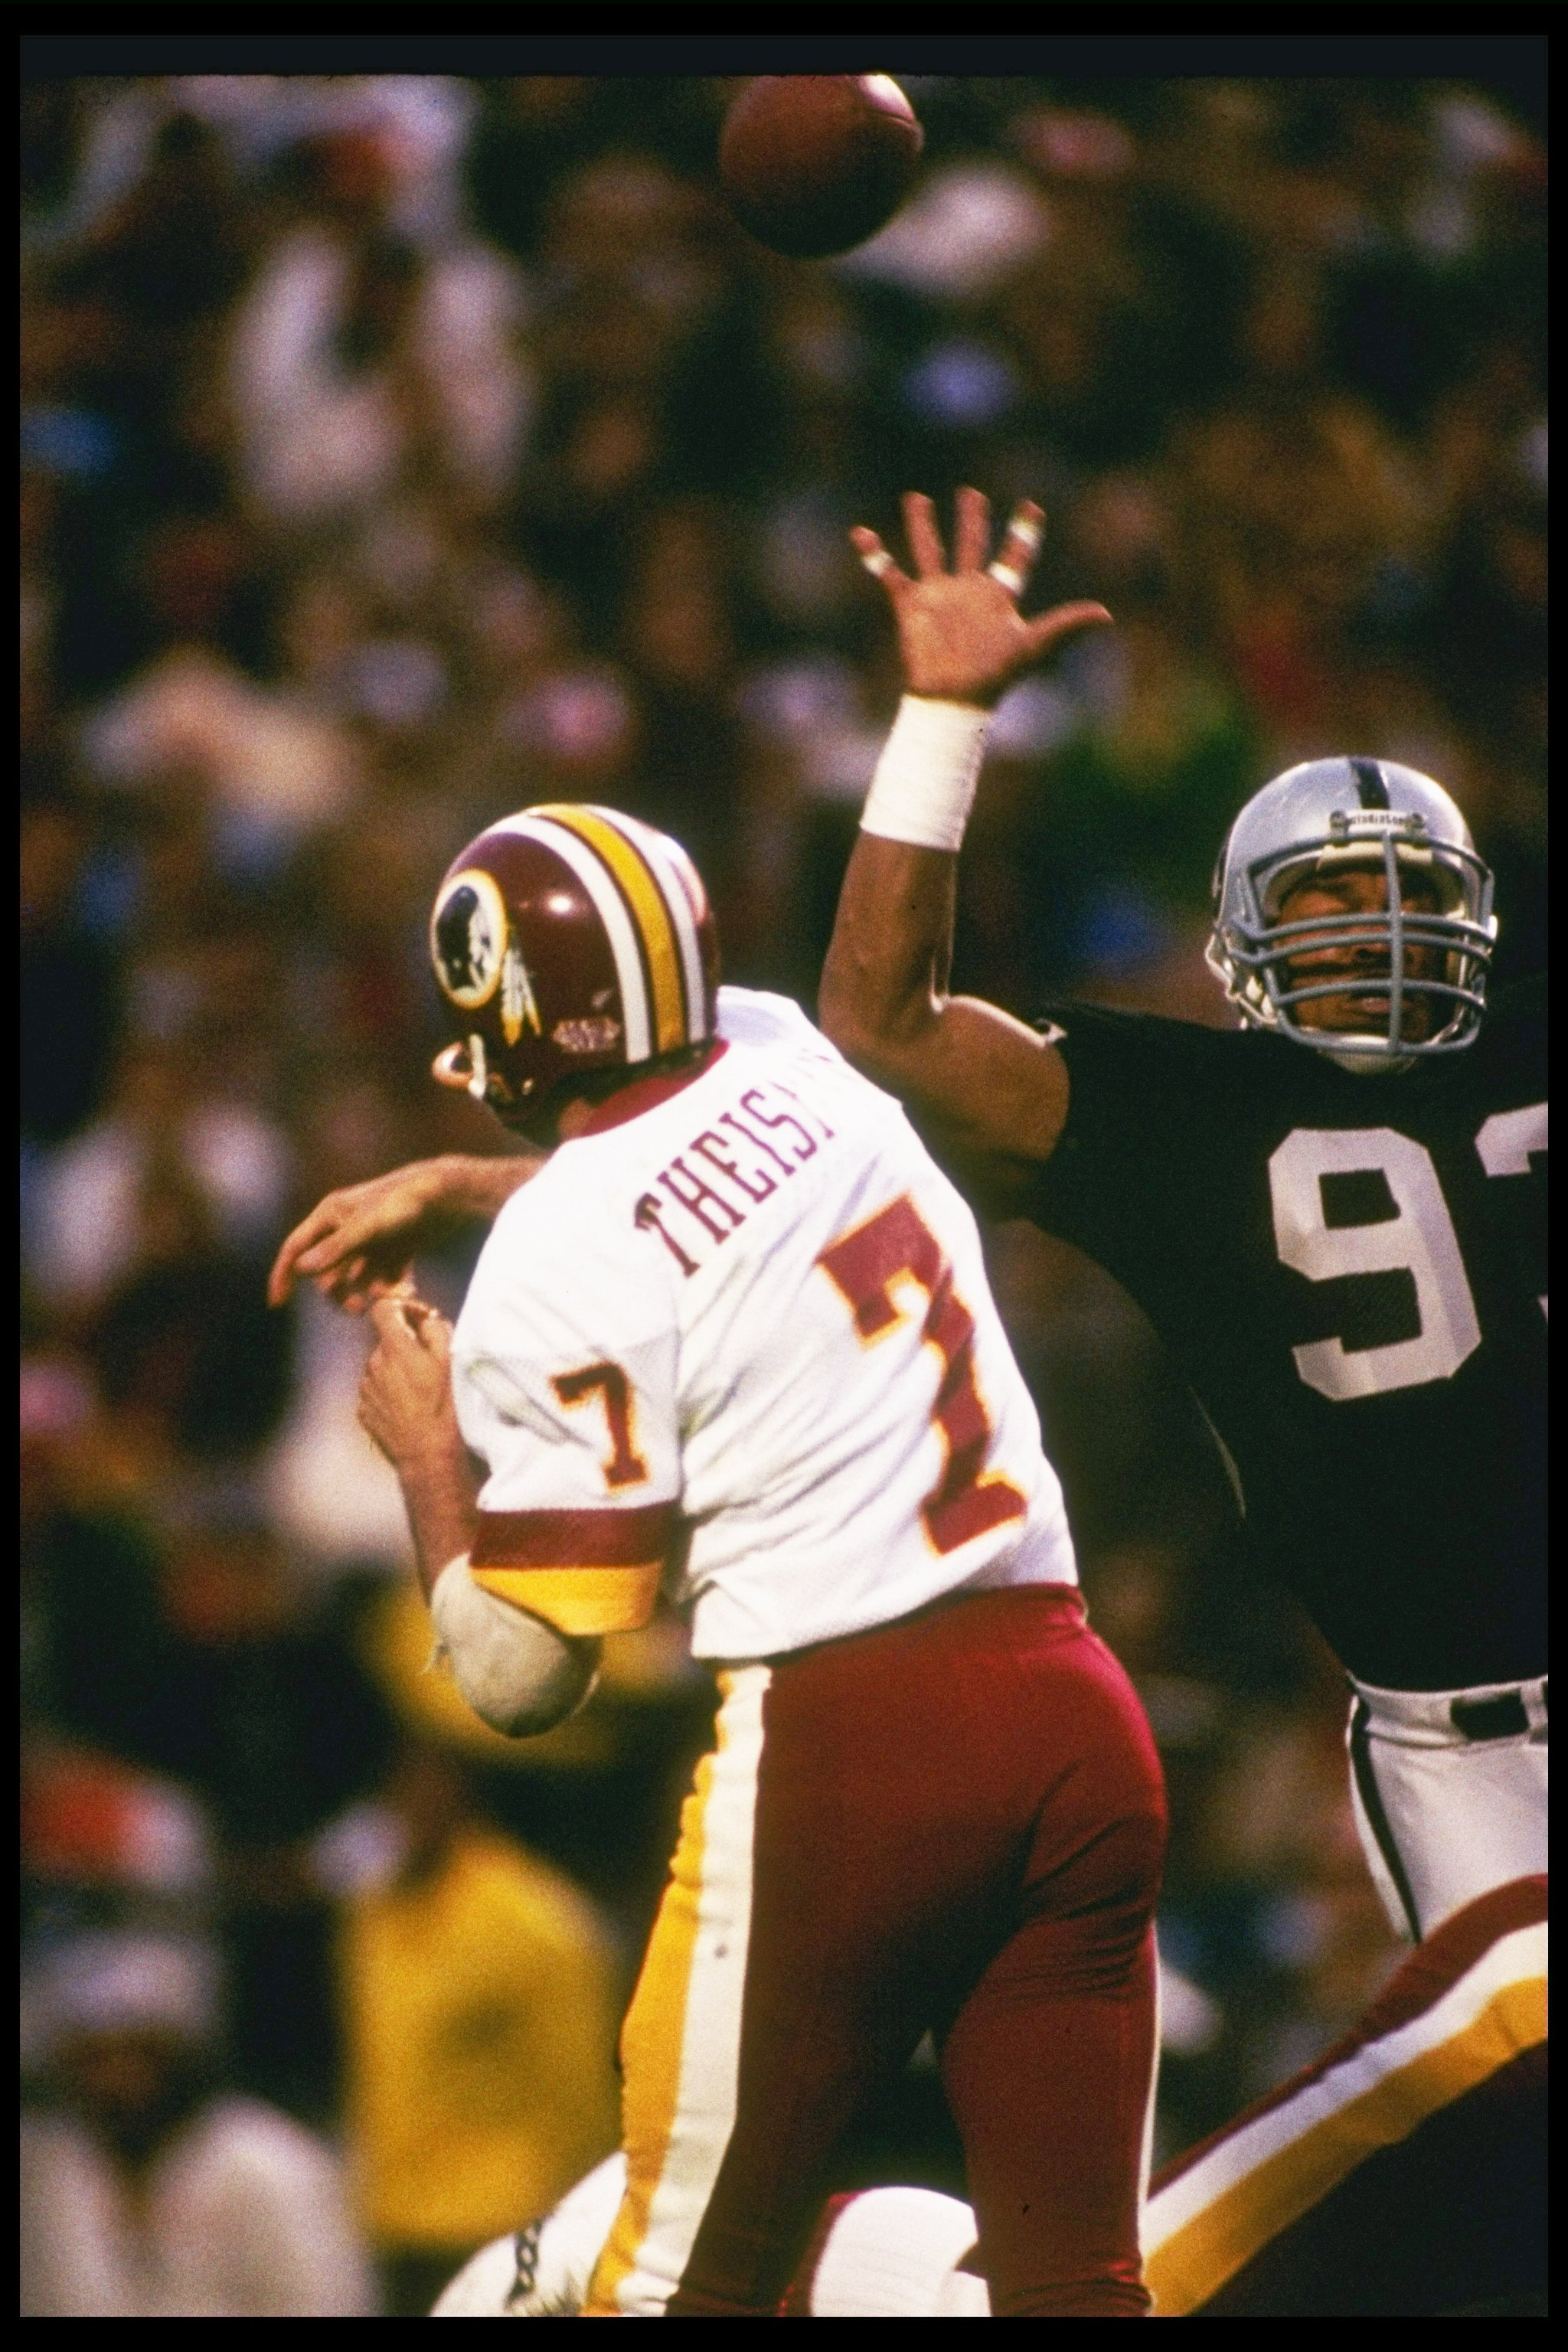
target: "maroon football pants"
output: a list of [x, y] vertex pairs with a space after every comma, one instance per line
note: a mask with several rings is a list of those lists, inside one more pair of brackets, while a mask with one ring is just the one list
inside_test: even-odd
[[1036, 1586], [954, 1598], [889, 1626], [770, 1661], [755, 1776], [749, 1919], [731, 2126], [666, 2315], [762, 2315], [776, 2312], [816, 2218], [834, 2147], [869, 2100], [904, 2068], [924, 2032], [933, 2032], [982, 2234], [977, 2256], [997, 2315], [1145, 2315], [1138, 2242], [1141, 2176], [1155, 2054], [1155, 1962], [1152, 1925], [1166, 1828], [1162, 1775], [1150, 1730], [1126, 1675], [1087, 1622], [1075, 1590]]

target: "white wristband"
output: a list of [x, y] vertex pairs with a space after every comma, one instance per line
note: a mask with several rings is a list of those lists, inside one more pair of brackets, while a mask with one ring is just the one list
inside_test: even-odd
[[891, 733], [881, 753], [861, 821], [863, 831], [931, 849], [956, 852], [960, 848], [977, 784], [992, 717], [991, 711], [956, 703], [906, 695], [901, 701]]

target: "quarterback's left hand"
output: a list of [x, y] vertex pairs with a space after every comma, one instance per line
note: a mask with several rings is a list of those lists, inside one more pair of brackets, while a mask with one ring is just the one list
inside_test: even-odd
[[399, 1473], [464, 1454], [452, 1395], [451, 1367], [452, 1326], [436, 1309], [414, 1297], [375, 1300], [368, 1310], [377, 1339], [361, 1381], [358, 1420], [385, 1457]]

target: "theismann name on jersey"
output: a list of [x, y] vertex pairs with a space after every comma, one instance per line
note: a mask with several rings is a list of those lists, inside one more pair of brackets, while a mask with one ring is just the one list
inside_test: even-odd
[[471, 1562], [478, 1581], [574, 1633], [644, 1622], [658, 1591], [692, 1607], [693, 1649], [701, 1657], [766, 1657], [892, 1621], [957, 1590], [1077, 1579], [1059, 1486], [1041, 1451], [1037, 1419], [992, 1303], [974, 1219], [891, 1098], [855, 1073], [787, 1000], [726, 988], [719, 999], [722, 1052], [689, 1084], [617, 1123], [616, 1103], [511, 1199], [497, 1221], [454, 1335], [455, 1393], [466, 1442], [490, 1465]]
[[[658, 1234], [686, 1277], [692, 1276], [713, 1247], [725, 1242], [745, 1222], [747, 1211], [767, 1201], [836, 1137], [834, 1129], [791, 1089], [775, 1082], [748, 1087], [677, 1154], [634, 1206], [634, 1223]], [[673, 1202], [676, 1211], [674, 1233], [667, 1223]]]

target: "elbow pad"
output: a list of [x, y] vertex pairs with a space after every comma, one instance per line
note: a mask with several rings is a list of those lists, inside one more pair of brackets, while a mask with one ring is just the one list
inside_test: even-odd
[[512, 1738], [537, 1735], [561, 1723], [587, 1698], [597, 1678], [600, 1645], [597, 1640], [568, 1637], [541, 1619], [475, 1584], [466, 1555], [451, 1560], [437, 1580], [431, 1598], [431, 1613], [437, 1639], [437, 1655], [447, 1659], [458, 1688], [475, 1713], [494, 1730]]

